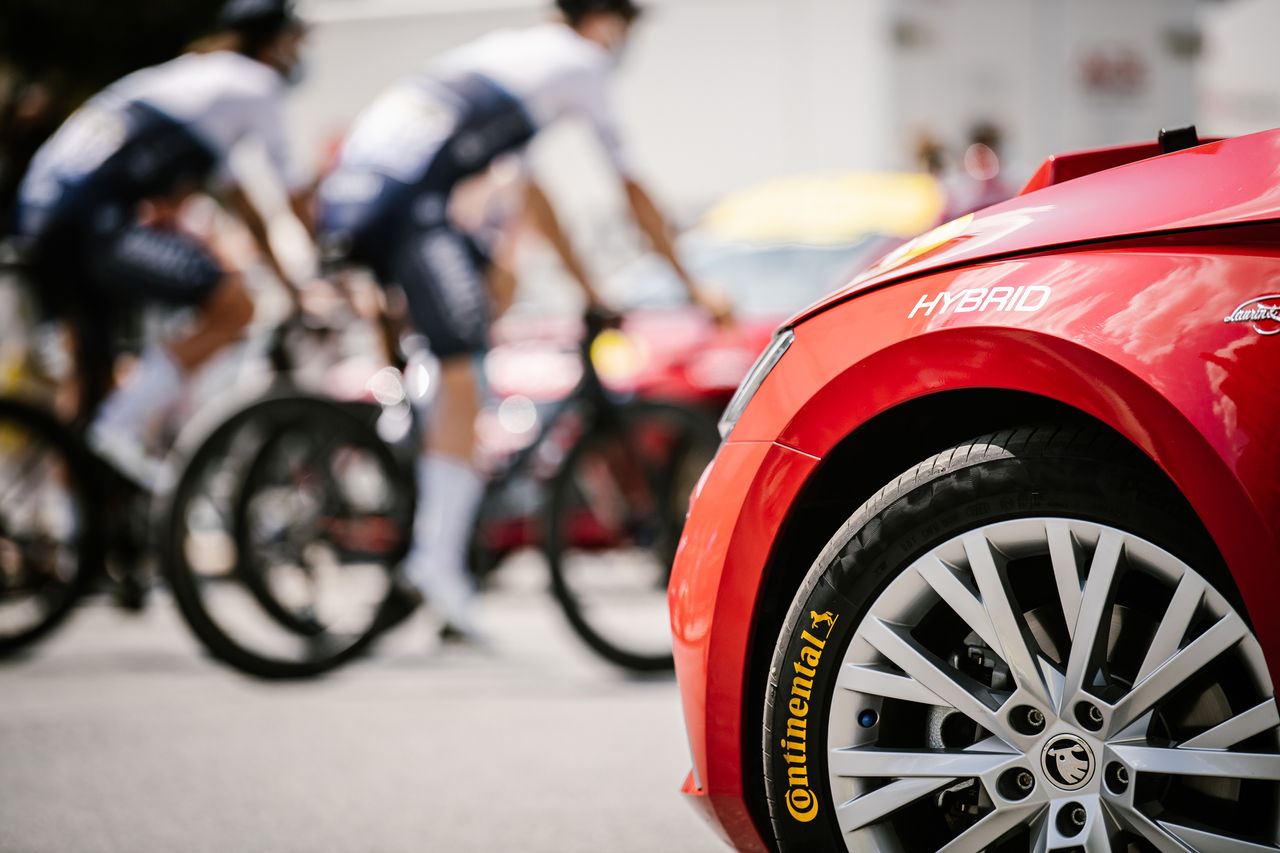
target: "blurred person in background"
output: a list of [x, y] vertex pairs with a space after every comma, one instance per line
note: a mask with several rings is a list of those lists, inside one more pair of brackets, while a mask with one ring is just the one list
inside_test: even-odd
[[947, 151], [939, 139], [932, 132], [922, 131], [916, 135], [913, 151], [916, 169], [920, 172], [928, 175], [936, 180], [939, 190], [943, 196], [943, 202], [938, 218], [933, 225], [939, 225], [955, 218], [958, 205], [957, 198], [958, 193], [950, 167]]
[[[493, 264], [475, 234], [464, 232], [450, 216], [450, 200], [463, 180], [483, 175], [499, 158], [522, 151], [539, 130], [567, 115], [587, 120], [618, 176], [632, 215], [657, 252], [674, 267], [691, 300], [719, 320], [728, 316], [725, 302], [698, 287], [677, 259], [668, 226], [648, 194], [633, 177], [614, 117], [608, 84], [640, 9], [629, 0], [556, 0], [560, 19], [526, 29], [497, 31], [443, 55], [424, 72], [393, 85], [359, 115], [340, 150], [337, 165], [319, 189], [319, 231], [327, 252], [370, 267], [381, 282], [398, 285], [405, 292], [412, 321], [441, 364], [441, 383], [419, 463], [419, 511], [414, 523], [414, 543], [405, 563], [406, 576], [444, 620], [443, 636], [481, 639], [474, 617], [474, 588], [466, 568], [466, 545], [484, 485], [474, 465], [475, 424], [480, 402], [475, 356], [485, 350], [492, 313]], [[521, 161], [524, 216], [548, 241], [582, 290], [589, 308], [603, 308], [603, 302], [565, 234], [548, 199]]]
[[11, 215], [20, 182], [27, 166], [38, 147], [56, 128], [61, 117], [57, 111], [57, 101], [53, 86], [40, 79], [27, 79], [13, 71], [0, 75], [0, 79], [7, 79], [6, 91], [0, 101], [0, 210], [5, 215], [3, 225], [7, 228], [13, 225], [7, 220]]
[[975, 211], [1011, 198], [1015, 193], [1002, 177], [1002, 133], [997, 125], [989, 121], [983, 121], [976, 124], [971, 131], [969, 143], [963, 156], [963, 164], [969, 183], [961, 208], [955, 212], [956, 216]]
[[262, 217], [235, 181], [228, 164], [230, 150], [246, 137], [258, 136], [283, 183], [294, 193], [294, 207], [300, 214], [307, 209], [305, 195], [288, 162], [281, 113], [287, 85], [297, 80], [305, 28], [287, 0], [230, 0], [219, 13], [220, 33], [174, 60], [129, 74], [95, 96], [73, 114], [36, 153], [21, 184], [15, 214], [16, 232], [31, 243], [41, 294], [51, 304], [75, 311], [106, 329], [116, 309], [146, 300], [197, 308], [192, 330], [171, 341], [150, 344], [127, 379], [105, 399], [87, 433], [90, 444], [126, 475], [145, 484], [154, 469], [140, 440], [146, 425], [176, 402], [190, 372], [239, 336], [254, 314], [240, 271], [226, 269], [208, 246], [190, 235], [169, 228], [167, 215], [187, 196], [208, 185], [241, 217], [271, 267], [296, 299], [297, 292], [272, 251]]

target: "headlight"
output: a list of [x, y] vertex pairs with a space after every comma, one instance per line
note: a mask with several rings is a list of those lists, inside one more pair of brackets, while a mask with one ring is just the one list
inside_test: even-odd
[[758, 358], [732, 397], [719, 422], [719, 431], [722, 439], [726, 438], [765, 378], [782, 357], [794, 340], [794, 332], [789, 329], [775, 336], [769, 346]]

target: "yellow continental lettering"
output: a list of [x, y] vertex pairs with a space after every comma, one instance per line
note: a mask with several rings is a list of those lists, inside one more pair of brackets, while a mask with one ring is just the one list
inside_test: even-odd
[[[793, 718], [789, 718], [787, 724], [786, 737], [791, 739], [795, 742], [803, 742], [806, 736], [807, 720]], [[791, 702], [803, 701], [794, 698]]]
[[807, 716], [808, 706], [807, 702], [797, 697], [793, 697], [788, 703], [788, 707], [792, 714], [797, 717], [802, 717]]
[[805, 647], [800, 650], [800, 656], [803, 661], [811, 667], [816, 668], [819, 662], [821, 656], [821, 652], [813, 648]]
[[791, 695], [800, 697], [806, 700], [811, 699], [811, 693], [813, 685], [813, 680], [797, 677], [792, 682]]
[[807, 788], [808, 784], [807, 775], [807, 768], [803, 766], [798, 767], [792, 767], [788, 768], [788, 785], [793, 788], [798, 787]]
[[816, 817], [818, 810], [817, 798], [806, 788], [791, 788], [785, 798], [788, 811], [795, 820], [804, 823], [810, 822]]

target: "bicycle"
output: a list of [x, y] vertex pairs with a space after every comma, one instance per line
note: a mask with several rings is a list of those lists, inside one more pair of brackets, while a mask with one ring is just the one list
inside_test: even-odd
[[[591, 349], [616, 323], [601, 315], [588, 313], [579, 349], [582, 374], [574, 390], [551, 409], [535, 439], [508, 459], [489, 479], [472, 537], [471, 566], [479, 583], [514, 549], [540, 543], [526, 531], [497, 530], [494, 521], [505, 493], [531, 476], [546, 488], [547, 499], [541, 527], [554, 593], [572, 628], [591, 648], [610, 661], [633, 671], [669, 670], [672, 664], [665, 601], [666, 580], [683, 521], [684, 505], [695, 480], [720, 443], [712, 417], [682, 406], [621, 396], [609, 390], [596, 371]], [[324, 528], [326, 540], [334, 540], [334, 520], [312, 507], [303, 507], [298, 518], [281, 517], [255, 529], [253, 506], [282, 506], [271, 496], [283, 494], [280, 473], [291, 469], [271, 457], [288, 446], [282, 437], [260, 441], [258, 458], [243, 465], [244, 477], [226, 498], [234, 508], [239, 572], [265, 577], [304, 562], [307, 537]], [[369, 513], [348, 520], [347, 533], [364, 532], [364, 540], [350, 549], [383, 565], [403, 555], [408, 542], [411, 497], [415, 492], [411, 462], [420, 437], [421, 417], [410, 401], [414, 394], [402, 391], [385, 395], [394, 401], [381, 416], [391, 423], [407, 424], [391, 452], [403, 461], [402, 493], [396, 518]], [[284, 674], [287, 670], [259, 638], [243, 636], [243, 627], [215, 614], [217, 603], [193, 597], [188, 603], [204, 611], [191, 624], [203, 624], [224, 655]], [[170, 571], [172, 585], [195, 591], [202, 589], [190, 560], [174, 549]], [[172, 508], [171, 530], [179, 529], [192, 508], [180, 486]], [[293, 632], [305, 636], [311, 614], [295, 609]], [[549, 474], [540, 470], [548, 447], [564, 453]], [[649, 605], [644, 619], [636, 614], [641, 601]]]
[[[90, 450], [83, 440], [84, 430], [109, 389], [116, 352], [115, 327], [100, 316], [86, 317], [64, 312], [73, 346], [70, 376], [78, 390], [74, 418], [59, 417], [47, 403], [30, 398], [0, 397], [0, 657], [29, 646], [58, 626], [100, 577], [114, 578], [123, 604], [141, 609], [149, 583], [145, 563], [159, 551], [153, 521], [155, 505], [164, 499], [126, 478]], [[300, 393], [278, 380], [267, 398], [242, 409], [230, 419], [237, 424], [256, 424], [267, 433], [278, 432], [281, 412], [306, 412], [309, 427], [347, 442], [350, 448], [368, 448], [375, 459], [385, 448], [358, 417], [336, 403]], [[314, 630], [320, 659], [352, 654], [372, 637], [379, 613], [352, 636]], [[0, 264], [11, 292], [30, 291], [30, 268], [22, 257], [9, 256]], [[271, 331], [267, 348], [278, 377], [290, 366], [284, 340], [295, 324], [286, 322]]]

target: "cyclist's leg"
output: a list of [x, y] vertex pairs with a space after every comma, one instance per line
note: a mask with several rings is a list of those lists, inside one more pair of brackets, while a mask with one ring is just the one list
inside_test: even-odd
[[489, 321], [483, 257], [467, 237], [446, 223], [428, 229], [411, 231], [397, 246], [388, 273], [405, 291], [413, 321], [441, 363], [441, 380], [419, 463], [419, 507], [414, 526], [414, 544], [406, 560], [406, 573], [451, 627], [473, 637], [478, 635], [473, 606], [474, 585], [466, 567], [467, 548], [474, 518], [484, 491], [484, 480], [474, 467], [475, 423], [480, 405], [475, 357], [486, 347]]
[[200, 307], [194, 327], [186, 334], [168, 343], [168, 350], [185, 372], [191, 372], [227, 345], [239, 339], [254, 315], [254, 304], [244, 284], [243, 277], [237, 273], [228, 273], [223, 276]]
[[187, 374], [240, 335], [252, 316], [253, 307], [239, 275], [225, 273], [206, 249], [190, 236], [129, 222], [121, 227], [99, 230], [90, 236], [86, 257], [89, 282], [96, 297], [118, 303], [149, 301], [196, 307], [197, 313], [193, 330], [173, 341], [149, 343], [129, 377], [105, 399], [90, 428], [89, 437], [94, 447], [136, 479], [145, 481], [149, 476], [140, 437], [148, 425], [170, 409], [184, 389]]

